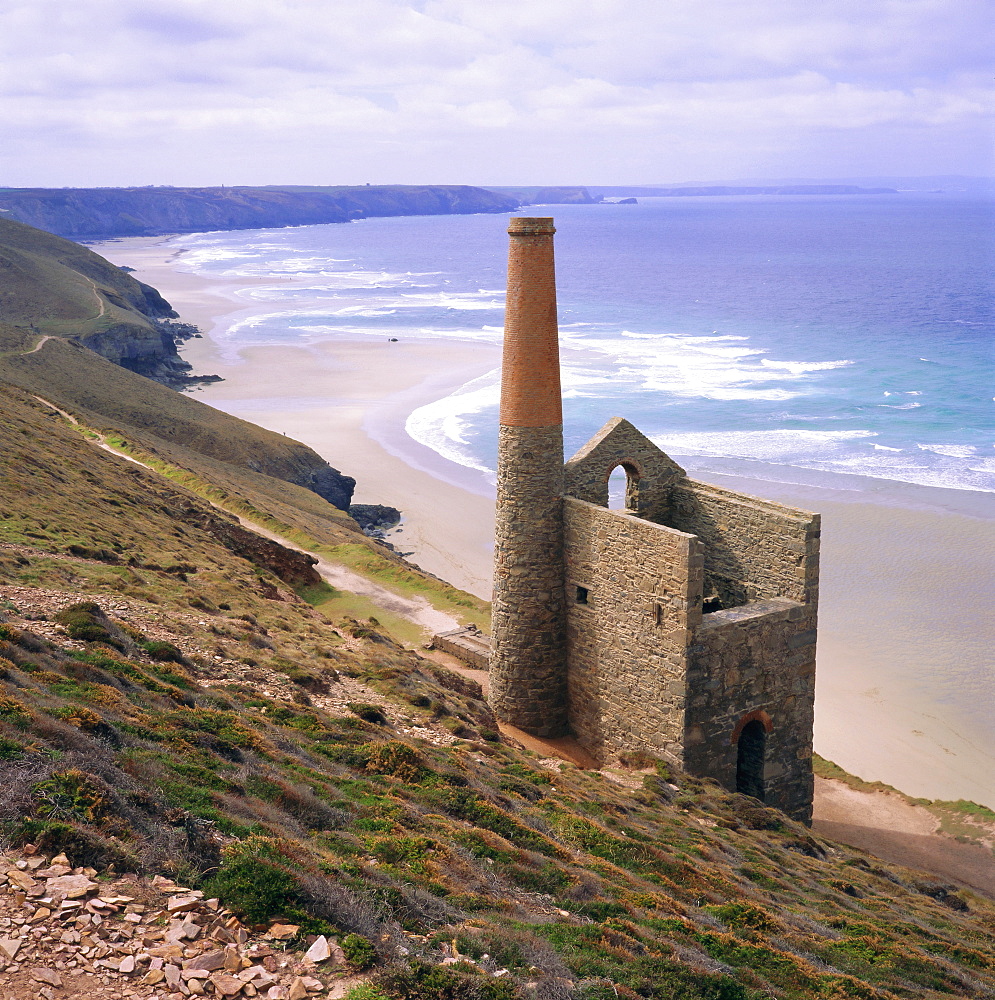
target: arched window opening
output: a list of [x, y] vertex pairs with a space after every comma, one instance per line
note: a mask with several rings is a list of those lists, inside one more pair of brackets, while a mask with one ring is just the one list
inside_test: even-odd
[[618, 465], [612, 471], [608, 479], [608, 508], [612, 510], [635, 510], [637, 506], [637, 491], [638, 477], [635, 471], [624, 465]]
[[765, 797], [763, 774], [764, 770], [767, 733], [764, 724], [755, 718], [744, 726], [739, 736], [738, 745], [736, 791], [764, 801]]

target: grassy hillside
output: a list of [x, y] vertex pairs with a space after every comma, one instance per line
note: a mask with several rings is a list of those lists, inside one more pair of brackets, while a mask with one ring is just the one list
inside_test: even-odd
[[176, 315], [156, 290], [140, 282], [87, 248], [0, 216], [0, 320], [15, 332], [13, 345], [4, 337], [0, 350], [28, 349], [47, 336], [71, 338], [104, 356], [135, 371], [166, 377], [190, 367], [179, 360], [173, 338], [163, 320]]
[[192, 470], [206, 464], [215, 474], [252, 480], [253, 489], [270, 491], [279, 487], [261, 482], [258, 475], [276, 478], [320, 493], [324, 515], [342, 521], [341, 511], [349, 507], [354, 481], [331, 468], [315, 451], [296, 441], [231, 416], [109, 362], [63, 339], [50, 339], [36, 352], [23, 354], [25, 339], [22, 331], [0, 324], [0, 378], [44, 397], [60, 407], [82, 415], [90, 424], [126, 434], [148, 447], [174, 456]]
[[[231, 521], [184, 485], [109, 455], [26, 391], [8, 386], [0, 399], [0, 710], [0, 824], [7, 839], [66, 850], [73, 863], [162, 872], [198, 885], [256, 925], [283, 918], [300, 926], [299, 943], [325, 931], [359, 935], [375, 962], [367, 997], [469, 1000], [661, 998], [873, 998], [995, 996], [995, 905], [978, 897], [825, 841], [757, 802], [637, 756], [616, 772], [586, 772], [503, 743], [475, 684], [398, 642], [376, 621], [319, 612], [329, 588], [310, 582], [299, 558], [255, 550], [225, 528]], [[265, 509], [272, 500], [243, 481], [246, 499]], [[212, 485], [206, 463], [190, 485]]]
[[0, 266], [4, 269], [0, 283], [0, 314], [7, 324], [35, 326], [42, 333], [63, 333], [69, 330], [78, 337], [113, 323], [125, 321], [147, 326], [149, 317], [176, 316], [168, 302], [154, 289], [139, 281], [87, 248], [8, 218], [0, 217]]

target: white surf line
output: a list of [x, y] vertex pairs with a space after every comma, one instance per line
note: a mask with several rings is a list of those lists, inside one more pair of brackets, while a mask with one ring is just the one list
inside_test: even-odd
[[[324, 559], [284, 537], [209, 500], [213, 506], [234, 516], [242, 526], [287, 548], [309, 555], [318, 560], [315, 567], [320, 576], [332, 587], [365, 597], [385, 611], [401, 616], [433, 633], [448, 631], [460, 627], [460, 622], [452, 616], [436, 609], [422, 596], [404, 597], [341, 565]], [[101, 449], [154, 472], [152, 467], [113, 447], [98, 432], [98, 445]], [[36, 394], [35, 399], [56, 411], [75, 426], [79, 423], [75, 417]]]

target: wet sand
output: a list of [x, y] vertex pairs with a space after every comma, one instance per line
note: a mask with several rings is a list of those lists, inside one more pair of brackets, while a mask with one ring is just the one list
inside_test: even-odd
[[[914, 486], [860, 477], [834, 477], [833, 486], [772, 481], [772, 470], [734, 462], [704, 472], [687, 463], [694, 477], [823, 513], [824, 524], [816, 718], [816, 751], [866, 780], [886, 782], [910, 794], [937, 799], [970, 799], [995, 808], [995, 681], [990, 650], [995, 647], [995, 626], [989, 613], [995, 554], [995, 496]], [[229, 323], [262, 310], [259, 302], [239, 295], [252, 285], [278, 285], [280, 280], [204, 277], [182, 271], [182, 256], [162, 238], [114, 240], [94, 248], [113, 261], [136, 268], [136, 277], [157, 287], [187, 320], [203, 328], [206, 338], [188, 342], [182, 353], [198, 373], [218, 373], [227, 380], [195, 391], [195, 398], [308, 443], [340, 470], [357, 478], [356, 502], [392, 504], [405, 512], [401, 528], [389, 539], [421, 567], [477, 595], [489, 598], [493, 513], [493, 490], [482, 475], [451, 462], [410, 439], [403, 427], [408, 413], [498, 366], [498, 349], [486, 344], [342, 337], [306, 347], [253, 346], [231, 353], [221, 336]]]

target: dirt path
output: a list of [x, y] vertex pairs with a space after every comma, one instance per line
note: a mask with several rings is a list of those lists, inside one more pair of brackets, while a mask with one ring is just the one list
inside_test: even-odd
[[[460, 623], [452, 616], [437, 610], [422, 596], [404, 597], [347, 568], [343, 565], [326, 560], [297, 545], [288, 539], [258, 524], [211, 502], [213, 506], [235, 516], [241, 525], [287, 548], [311, 555], [318, 560], [315, 568], [325, 581], [335, 588], [365, 597], [385, 611], [401, 616], [432, 633], [447, 631], [459, 627]], [[110, 445], [103, 435], [96, 432], [100, 449], [155, 472], [150, 466]], [[75, 426], [80, 423], [74, 416], [39, 396], [34, 396], [38, 401], [54, 410]]]
[[865, 792], [854, 789], [842, 782], [816, 777], [814, 827], [816, 833], [871, 853], [887, 861], [928, 872], [941, 878], [953, 880], [995, 899], [995, 855], [985, 847], [961, 842], [938, 832], [938, 821], [927, 809], [909, 802], [901, 796], [881, 791]]
[[106, 303], [104, 299], [100, 294], [94, 281], [87, 277], [86, 279], [90, 285], [98, 305], [98, 314], [92, 319], [100, 319], [105, 315], [106, 309]]
[[25, 355], [33, 354], [39, 351], [47, 341], [54, 339], [52, 335], [43, 335], [35, 346], [30, 350], [22, 353]]
[[260, 525], [236, 515], [242, 525], [288, 548], [313, 555], [318, 561], [315, 568], [325, 581], [335, 588], [366, 597], [384, 610], [401, 616], [434, 633], [446, 631], [460, 627], [460, 623], [453, 617], [436, 609], [423, 596], [403, 597], [342, 565], [324, 559]]

